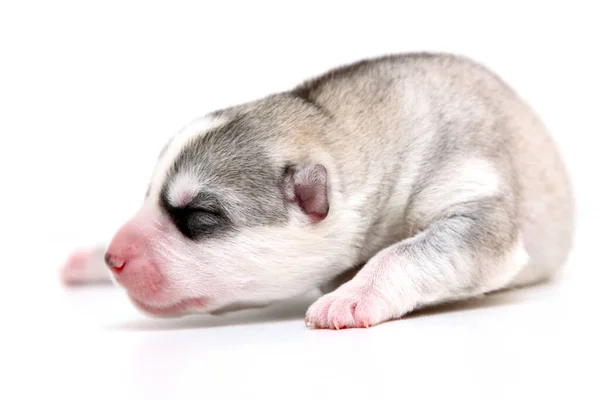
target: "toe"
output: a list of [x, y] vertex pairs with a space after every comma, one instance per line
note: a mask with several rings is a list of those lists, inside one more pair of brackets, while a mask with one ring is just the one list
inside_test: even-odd
[[312, 305], [309, 308], [306, 315], [306, 322], [310, 327], [315, 328], [323, 328], [327, 326], [328, 320], [327, 322], [328, 311], [332, 301], [331, 297], [328, 295], [320, 298]]
[[332, 304], [329, 308], [327, 318], [328, 328], [340, 329], [341, 328], [351, 328], [355, 326], [355, 322], [353, 313], [357, 303], [351, 298], [341, 298], [332, 303]]

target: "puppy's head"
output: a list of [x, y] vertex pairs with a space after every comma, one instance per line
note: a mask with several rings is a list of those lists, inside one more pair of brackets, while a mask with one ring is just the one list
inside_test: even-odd
[[337, 256], [331, 240], [336, 236], [331, 217], [332, 184], [327, 160], [312, 157], [307, 132], [301, 132], [307, 125], [286, 118], [258, 117], [254, 113], [240, 114], [221, 112], [198, 119], [186, 127], [168, 143], [160, 155], [143, 205], [135, 215], [117, 231], [104, 257], [115, 281], [126, 289], [133, 303], [145, 312], [160, 316], [178, 315], [196, 312], [212, 312], [240, 304], [248, 306], [261, 305], [311, 289], [336, 272], [334, 265]]

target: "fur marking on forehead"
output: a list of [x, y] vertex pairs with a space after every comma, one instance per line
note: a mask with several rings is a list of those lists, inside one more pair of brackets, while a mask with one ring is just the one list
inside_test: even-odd
[[187, 205], [201, 189], [199, 181], [200, 180], [189, 171], [178, 173], [168, 187], [167, 196], [168, 202], [175, 207], [181, 207]]
[[[227, 123], [227, 119], [223, 116], [206, 116], [194, 120], [186, 126], [175, 136], [171, 140], [163, 153], [157, 163], [151, 185], [154, 195], [158, 196], [167, 176], [169, 170], [185, 146], [195, 139], [218, 127]], [[180, 186], [184, 187], [190, 180], [184, 175]]]

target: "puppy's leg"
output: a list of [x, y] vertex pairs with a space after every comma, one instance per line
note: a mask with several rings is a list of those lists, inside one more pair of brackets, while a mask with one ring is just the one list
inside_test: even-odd
[[505, 286], [527, 263], [527, 255], [523, 247], [519, 234], [508, 213], [503, 211], [502, 205], [492, 200], [483, 200], [456, 207], [415, 236], [384, 249], [375, 255], [355, 277], [333, 292], [322, 297], [309, 308], [306, 319], [308, 325], [319, 328], [367, 327], [402, 316], [418, 307], [478, 295]]
[[72, 253], [60, 270], [60, 278], [64, 285], [72, 285], [98, 283], [108, 283], [111, 281], [109, 271], [105, 264], [104, 260], [105, 248], [101, 246], [91, 248], [78, 250]]

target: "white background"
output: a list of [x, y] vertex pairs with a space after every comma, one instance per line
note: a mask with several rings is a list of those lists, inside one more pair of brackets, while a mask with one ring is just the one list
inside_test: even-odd
[[[600, 70], [598, 12], [592, 2], [453, 2], [435, 1], [339, 3], [315, 2], [162, 2], [4, 1], [0, 3], [0, 198], [3, 272], [0, 291], [3, 320], [0, 349], [0, 398], [47, 398], [50, 393], [66, 398], [221, 398], [229, 395], [268, 398], [536, 398], [598, 398], [597, 287], [600, 265], [595, 255], [599, 196], [600, 157], [598, 153]], [[141, 202], [155, 158], [167, 138], [193, 118], [208, 111], [283, 90], [336, 65], [383, 53], [424, 50], [457, 52], [472, 57], [496, 71], [536, 108], [554, 135], [563, 152], [575, 186], [578, 205], [578, 238], [565, 278], [559, 283], [406, 319], [367, 330], [316, 333], [303, 327], [303, 312], [311, 299], [222, 318], [201, 318], [182, 321], [152, 321], [136, 313], [122, 294], [112, 288], [67, 290], [58, 284], [57, 270], [73, 248], [105, 241]]]

